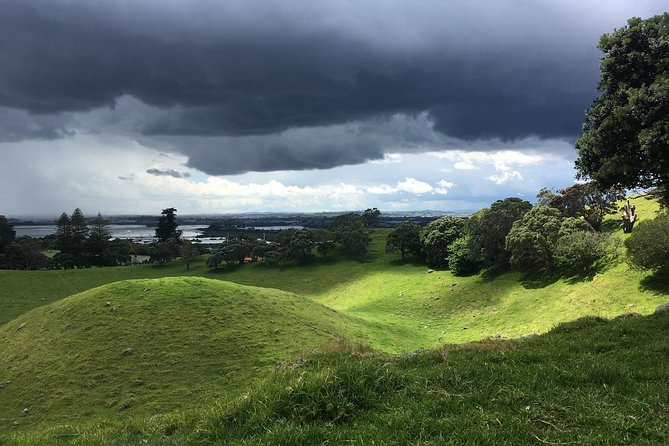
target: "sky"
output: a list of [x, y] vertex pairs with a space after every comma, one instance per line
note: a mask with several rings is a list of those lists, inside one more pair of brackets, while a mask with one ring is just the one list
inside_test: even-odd
[[356, 210], [374, 207], [387, 211], [420, 210], [475, 211], [509, 195], [533, 201], [540, 188], [561, 189], [575, 183], [574, 142], [580, 133], [585, 111], [597, 95], [600, 36], [624, 25], [629, 17], [649, 17], [666, 11], [665, 0], [411, 0], [225, 0], [4, 0], [0, 14], [0, 215], [56, 215], [80, 207], [86, 214], [158, 214], [162, 208], [175, 207], [183, 214], [211, 214], [253, 211], [311, 212]]

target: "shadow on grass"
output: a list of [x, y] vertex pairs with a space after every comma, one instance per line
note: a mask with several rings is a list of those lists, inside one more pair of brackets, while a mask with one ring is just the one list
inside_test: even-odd
[[524, 288], [529, 289], [541, 289], [553, 284], [560, 280], [564, 280], [566, 284], [573, 285], [579, 283], [592, 281], [596, 275], [602, 273], [611, 266], [609, 265], [601, 265], [583, 269], [550, 270], [543, 272], [537, 272], [527, 273], [521, 278], [521, 282]]
[[669, 270], [661, 270], [643, 278], [640, 282], [640, 289], [644, 291], [649, 291], [664, 294], [669, 294]]

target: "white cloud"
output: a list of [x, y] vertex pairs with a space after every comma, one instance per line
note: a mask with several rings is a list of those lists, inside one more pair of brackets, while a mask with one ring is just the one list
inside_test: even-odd
[[397, 189], [391, 186], [386, 184], [381, 184], [383, 185], [369, 187], [365, 190], [369, 193], [379, 195], [388, 195], [393, 194], [397, 192]]
[[522, 175], [518, 171], [508, 170], [502, 170], [499, 174], [491, 175], [486, 177], [485, 179], [491, 181], [495, 182], [496, 184], [500, 185], [505, 183], [511, 179], [515, 178], [522, 181], [523, 179]]
[[472, 170], [477, 169], [477, 165], [476, 167], [471, 161], [457, 161], [453, 166], [453, 168], [460, 170]]
[[397, 183], [397, 190], [399, 191], [411, 193], [416, 194], [421, 194], [430, 192], [434, 189], [430, 184], [415, 179], [410, 177], [405, 177], [404, 180]]
[[487, 181], [492, 181], [499, 185], [503, 184], [513, 179], [523, 181], [523, 176], [519, 170], [513, 168], [517, 166], [522, 167], [536, 165], [546, 162], [546, 156], [536, 153], [528, 153], [515, 150], [502, 150], [491, 152], [474, 151], [472, 152], [460, 151], [433, 152], [429, 154], [439, 159], [454, 161], [453, 168], [460, 170], [469, 170], [480, 169], [484, 166], [494, 167], [496, 173], [484, 177]]
[[455, 186], [456, 184], [453, 182], [441, 179], [438, 183], [438, 187], [434, 189], [435, 194], [444, 195], [448, 194], [449, 190]]

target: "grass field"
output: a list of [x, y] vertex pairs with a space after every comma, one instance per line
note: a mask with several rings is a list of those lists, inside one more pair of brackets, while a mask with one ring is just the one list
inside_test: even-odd
[[374, 355], [339, 352], [313, 355], [306, 367], [275, 372], [239, 398], [169, 415], [54, 427], [8, 437], [8, 445], [76, 445], [80, 446], [141, 444], [150, 445], [254, 444], [281, 445], [323, 444], [384, 445], [544, 445], [656, 445], [669, 443], [669, 349], [669, 314], [614, 321], [586, 318], [558, 326], [553, 332], [524, 341], [490, 341], [399, 356]]
[[[205, 405], [219, 397], [225, 399], [244, 391], [256, 380], [268, 374], [279, 361], [290, 360], [338, 339], [369, 346], [381, 354], [395, 354], [490, 338], [511, 338], [548, 331], [559, 324], [585, 316], [613, 317], [630, 311], [649, 315], [657, 305], [669, 301], [669, 279], [631, 270], [623, 260], [591, 277], [566, 277], [508, 272], [495, 277], [454, 277], [447, 271], [429, 272], [424, 265], [404, 263], [384, 252], [386, 231], [375, 231], [369, 257], [364, 262], [345, 260], [339, 253], [298, 266], [272, 267], [258, 263], [209, 271], [199, 262], [188, 271], [180, 264], [57, 271], [0, 271], [0, 384], [8, 380], [13, 382], [0, 390], [0, 431], [24, 430], [44, 423], [81, 421], [103, 416], [112, 420], [134, 417], [131, 425], [146, 416]], [[640, 198], [635, 200], [641, 219], [654, 217], [657, 203]], [[607, 225], [617, 237], [624, 238], [613, 215]], [[556, 348], [545, 367], [554, 367], [561, 354]], [[323, 364], [331, 364], [336, 355], [323, 357]], [[104, 305], [107, 300], [119, 309], [116, 313]], [[660, 327], [653, 318], [644, 328]], [[296, 439], [306, 433], [298, 429]], [[132, 355], [122, 353], [132, 347]], [[596, 322], [593, 327], [607, 327]]]

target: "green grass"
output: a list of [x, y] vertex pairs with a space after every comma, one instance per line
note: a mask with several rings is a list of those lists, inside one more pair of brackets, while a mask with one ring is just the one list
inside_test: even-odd
[[455, 277], [447, 271], [436, 271], [428, 275], [426, 266], [399, 262], [396, 257], [384, 253], [385, 231], [376, 231], [369, 258], [363, 262], [334, 258], [324, 262], [317, 258], [310, 264], [299, 266], [271, 267], [261, 264], [235, 266], [217, 271], [206, 271], [202, 263], [196, 264], [188, 272], [183, 265], [125, 267], [59, 271], [0, 271], [0, 307], [6, 322], [32, 308], [102, 284], [132, 278], [195, 275], [248, 285], [280, 289], [306, 297], [334, 309], [370, 322], [369, 342], [374, 348], [395, 353], [420, 348], [431, 348], [449, 342], [465, 342], [498, 334], [509, 337], [545, 332], [556, 324], [587, 315], [609, 317], [632, 311], [646, 314], [665, 301], [669, 292], [669, 280], [632, 270], [622, 262], [595, 276], [575, 283], [568, 278], [530, 276], [514, 271], [489, 279], [479, 276]]
[[[234, 393], [284, 360], [317, 347], [343, 339], [366, 341], [368, 324], [291, 293], [200, 278], [165, 278], [125, 281], [93, 289], [36, 309], [0, 327], [0, 383], [12, 382], [0, 389], [0, 432], [11, 428], [15, 421], [23, 428], [31, 428], [43, 422], [67, 422], [82, 418], [162, 413]], [[29, 409], [28, 416], [21, 416], [24, 407]]]
[[7, 437], [7, 445], [127, 445], [277, 444], [288, 445], [317, 444], [438, 445], [529, 445], [552, 444], [610, 445], [652, 445], [669, 443], [669, 313], [650, 317], [610, 321], [589, 317], [559, 326], [547, 334], [524, 341], [492, 341], [397, 356], [342, 353], [313, 354], [310, 363], [300, 369], [276, 371], [240, 398], [163, 416], [55, 427]]
[[[429, 272], [424, 265], [400, 262], [383, 251], [387, 231], [375, 230], [369, 257], [363, 262], [347, 260], [340, 253], [299, 266], [270, 267], [259, 263], [208, 271], [198, 262], [188, 272], [182, 264], [57, 271], [0, 271], [0, 337], [0, 384], [9, 379], [13, 383], [0, 389], [0, 431], [25, 430], [56, 423], [75, 422], [72, 432], [78, 432], [78, 423], [103, 417], [111, 422], [75, 438], [98, 438], [121, 429], [130, 443], [156, 430], [161, 445], [172, 441], [161, 436], [162, 422], [182, 431], [179, 438], [194, 442], [187, 426], [200, 428], [210, 414], [230, 410], [230, 405], [188, 410], [240, 393], [279, 362], [341, 338], [368, 345], [382, 353], [359, 366], [383, 369], [385, 363], [401, 368], [412, 361], [384, 355], [484, 339], [492, 336], [513, 338], [532, 333], [545, 333], [559, 324], [586, 316], [610, 317], [631, 312], [650, 314], [657, 305], [669, 301], [669, 279], [632, 270], [623, 260], [591, 277], [578, 278], [508, 272], [495, 277], [454, 277], [447, 271]], [[562, 332], [552, 334], [533, 351], [534, 340], [528, 347], [539, 363], [535, 364], [520, 354], [514, 365], [530, 367], [534, 375], [514, 378], [497, 371], [511, 383], [500, 390], [489, 386], [500, 384], [493, 374], [467, 379], [467, 372], [476, 375], [489, 355], [508, 355], [508, 349], [472, 353], [468, 350], [448, 355], [473, 361], [472, 368], [460, 364], [460, 384], [471, 390], [460, 404], [468, 407], [475, 403], [496, 414], [500, 409], [469, 388], [478, 385], [490, 392], [510, 393], [525, 380], [559, 379], [553, 386], [566, 386], [552, 370], [568, 370], [572, 363], [602, 359], [587, 352], [584, 357], [569, 356], [579, 340], [561, 340]], [[279, 421], [267, 421], [287, 443], [311, 440], [339, 442], [359, 434], [355, 427], [339, 428], [339, 420], [325, 422], [332, 432], [311, 426], [296, 428], [279, 416]], [[313, 357], [322, 375], [336, 369], [339, 360], [356, 370], [358, 362], [336, 354]], [[635, 201], [641, 219], [654, 218], [658, 203], [638, 197]], [[649, 356], [646, 363], [664, 373], [663, 351], [633, 347]], [[665, 327], [652, 317], [639, 325], [643, 339], [651, 339], [653, 330]], [[396, 406], [390, 419], [407, 422], [418, 408]], [[379, 428], [378, 438], [369, 432], [361, 434], [360, 441], [390, 443], [389, 430]], [[594, 336], [589, 330], [606, 330], [624, 323], [603, 324], [589, 319], [583, 333]], [[430, 434], [408, 431], [413, 443], [441, 443]], [[618, 216], [610, 216], [607, 226], [616, 237], [626, 237], [617, 226]], [[252, 431], [249, 442], [272, 443], [271, 437]], [[474, 444], [489, 437], [463, 437], [451, 432], [449, 437]], [[599, 393], [582, 396], [593, 404], [609, 404]], [[278, 374], [280, 386], [293, 386], [291, 375]], [[510, 413], [503, 415], [520, 429], [529, 428]], [[106, 300], [122, 302], [117, 313], [104, 306]], [[465, 422], [473, 414], [465, 410], [457, 422]], [[432, 420], [431, 430], [451, 422]], [[130, 279], [145, 279], [95, 288], [103, 285]], [[616, 350], [618, 341], [610, 341], [605, 349]], [[547, 398], [561, 397], [540, 389]], [[512, 437], [490, 437], [504, 443]], [[124, 349], [134, 347], [132, 355], [123, 355]], [[419, 357], [440, 357], [434, 351]], [[566, 366], [556, 364], [557, 359], [567, 361]], [[24, 418], [20, 413], [26, 407], [30, 410]], [[242, 437], [229, 437], [235, 443]], [[485, 378], [493, 381], [487, 388]], [[174, 278], [145, 281], [170, 276]]]

